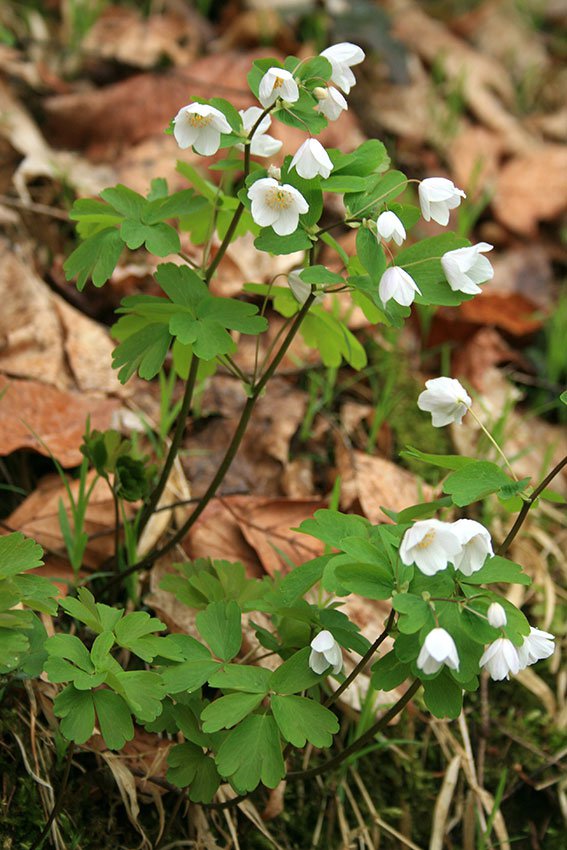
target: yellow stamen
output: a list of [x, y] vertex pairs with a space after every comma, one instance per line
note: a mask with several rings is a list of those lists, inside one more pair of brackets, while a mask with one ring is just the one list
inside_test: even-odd
[[265, 203], [272, 209], [277, 209], [284, 210], [289, 208], [293, 202], [293, 198], [290, 192], [284, 190], [280, 187], [274, 187], [267, 192], [265, 199]]
[[199, 128], [208, 126], [211, 122], [213, 117], [212, 115], [207, 116], [203, 116], [196, 113], [188, 113], [189, 122], [192, 127], [199, 127]]
[[421, 550], [429, 547], [433, 541], [435, 537], [435, 529], [430, 529], [426, 534], [422, 540], [417, 544], [416, 543], [417, 548]]
[[273, 85], [273, 89], [278, 89], [282, 87], [284, 82], [283, 78], [277, 77], [276, 78]]

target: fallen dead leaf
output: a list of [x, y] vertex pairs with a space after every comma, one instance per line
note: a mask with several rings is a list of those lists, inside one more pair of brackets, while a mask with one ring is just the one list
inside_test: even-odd
[[567, 208], [567, 147], [556, 145], [541, 145], [535, 150], [512, 159], [503, 166], [498, 174], [492, 206], [496, 218], [512, 231], [527, 236], [536, 236], [538, 222], [552, 220]]
[[13, 97], [9, 88], [0, 80], [0, 134], [23, 157], [13, 176], [13, 183], [20, 197], [27, 202], [30, 198], [26, 183], [37, 177], [45, 177], [59, 183], [63, 182], [76, 189], [79, 195], [95, 195], [106, 187], [116, 182], [113, 170], [109, 167], [94, 166], [76, 153], [55, 150], [49, 146], [31, 117], [21, 103]]
[[124, 396], [124, 390], [111, 367], [111, 354], [113, 346], [107, 331], [101, 326], [78, 311], [53, 292], [34, 270], [33, 252], [30, 244], [22, 243], [16, 252], [6, 240], [0, 238], [0, 302], [3, 306], [0, 315], [0, 371], [13, 376], [38, 379], [61, 389], [77, 389]]
[[119, 406], [118, 400], [106, 399], [91, 395], [66, 392], [38, 382], [19, 379], [9, 379], [0, 374], [0, 438], [1, 454], [5, 456], [21, 448], [32, 449], [47, 457], [52, 455], [65, 467], [78, 466], [83, 457], [79, 449], [85, 432], [87, 418], [90, 418], [91, 429], [105, 430], [110, 427], [112, 414]]
[[481, 124], [497, 133], [508, 151], [528, 151], [538, 142], [519, 123], [511, 111], [514, 101], [514, 85], [505, 67], [498, 61], [473, 49], [470, 45], [450, 32], [443, 23], [434, 19], [414, 0], [387, 0], [385, 7], [392, 17], [393, 34], [429, 65], [442, 61], [443, 72], [446, 79], [458, 86], [468, 107]]
[[116, 61], [138, 68], [152, 68], [165, 58], [175, 65], [186, 64], [195, 57], [203, 40], [211, 37], [211, 30], [206, 24], [205, 18], [189, 6], [182, 5], [175, 10], [164, 10], [159, 14], [142, 15], [139, 9], [111, 6], [104, 10], [92, 26], [82, 44], [82, 53], [87, 56]]
[[[306, 395], [283, 379], [276, 377], [269, 382], [265, 393], [256, 404], [247, 430], [238, 452], [223, 482], [221, 492], [249, 491], [263, 495], [281, 495], [280, 477], [282, 468], [288, 461], [289, 445], [303, 418], [306, 406]], [[203, 400], [203, 409], [210, 413], [221, 414], [221, 418], [210, 418], [203, 429], [192, 434], [184, 461], [194, 494], [199, 497], [208, 486], [230, 442], [246, 399], [240, 383], [232, 378], [217, 376], [211, 382]]]
[[433, 499], [433, 490], [414, 475], [388, 460], [347, 447], [340, 435], [335, 442], [337, 470], [341, 478], [341, 509], [350, 510], [358, 500], [364, 514], [372, 523], [392, 522], [381, 509], [381, 505], [393, 511], [400, 511], [421, 501], [427, 501]]

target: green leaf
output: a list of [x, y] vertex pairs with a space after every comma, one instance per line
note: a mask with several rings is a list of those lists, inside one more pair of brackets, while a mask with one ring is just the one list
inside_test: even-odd
[[[136, 370], [142, 379], [150, 380], [158, 374], [164, 363], [172, 338], [167, 327], [162, 324], [147, 324], [139, 330], [126, 337], [113, 351], [113, 368], [120, 370], [118, 376], [121, 383], [126, 383]], [[121, 319], [114, 328], [118, 334], [123, 327], [125, 319]]]
[[270, 688], [277, 693], [282, 694], [293, 694], [307, 689], [320, 682], [323, 677], [313, 672], [309, 666], [309, 658], [311, 651], [310, 647], [306, 646], [295, 653], [273, 672], [270, 681]]
[[347, 154], [332, 150], [330, 155], [335, 167], [333, 174], [338, 173], [366, 177], [371, 174], [382, 173], [387, 169], [391, 162], [384, 143], [375, 139], [371, 139], [361, 144], [354, 152]]
[[139, 220], [146, 205], [146, 199], [141, 195], [133, 190], [122, 184], [117, 184], [116, 186], [107, 188], [100, 193], [101, 198], [109, 204], [118, 212], [125, 217]]
[[279, 733], [274, 719], [270, 714], [260, 715], [256, 714], [248, 717], [228, 733], [220, 747], [216, 758], [216, 762], [219, 773], [230, 780], [237, 790], [241, 793], [254, 790], [260, 782], [272, 789], [285, 777], [285, 766], [283, 761]]
[[63, 735], [67, 740], [71, 740], [78, 744], [83, 744], [91, 737], [95, 723], [95, 714], [93, 696], [90, 691], [79, 691], [72, 685], [68, 685], [56, 698], [53, 705], [55, 716], [62, 718], [60, 728]]
[[196, 624], [200, 634], [209, 646], [215, 655], [225, 661], [229, 661], [237, 655], [240, 650], [242, 641], [241, 614], [240, 608], [234, 600], [226, 602], [214, 602], [210, 604], [196, 616]]
[[320, 285], [343, 284], [344, 280], [341, 275], [333, 272], [321, 265], [314, 265], [306, 268], [301, 271], [300, 278], [306, 283], [314, 285]]
[[276, 255], [283, 255], [310, 249], [312, 245], [312, 241], [304, 230], [299, 227], [295, 232], [287, 236], [278, 236], [271, 227], [268, 228], [263, 228], [254, 242], [255, 247], [259, 250]]
[[35, 569], [43, 564], [42, 556], [43, 552], [41, 546], [31, 539], [26, 537], [20, 532], [14, 532], [0, 537], [0, 580], [28, 570]]
[[209, 678], [210, 687], [226, 690], [235, 690], [264, 695], [269, 691], [272, 671], [258, 666], [252, 665], [228, 664], [217, 669]]
[[372, 686], [378, 690], [390, 691], [394, 689], [407, 679], [411, 672], [411, 668], [409, 664], [404, 662], [399, 659], [394, 651], [390, 651], [376, 662], [372, 668]]
[[[355, 593], [370, 599], [381, 600], [390, 598], [394, 586], [393, 577], [389, 570], [376, 563], [353, 563], [350, 555], [339, 555], [336, 560], [335, 575], [342, 586], [351, 593]], [[345, 564], [345, 560], [350, 561]]]
[[421, 240], [414, 245], [401, 251], [396, 257], [396, 264], [408, 272], [417, 284], [422, 294], [416, 296], [416, 303], [450, 306], [455, 306], [474, 297], [461, 292], [452, 290], [445, 277], [441, 264], [441, 258], [448, 251], [470, 245], [469, 240], [451, 233], [446, 233], [441, 235]]
[[357, 218], [363, 216], [367, 218], [372, 217], [377, 211], [380, 206], [397, 197], [404, 191], [407, 185], [407, 179], [403, 173], [395, 170], [387, 173], [383, 176], [379, 176], [368, 180], [370, 188], [363, 192], [349, 193], [344, 196], [345, 205], [351, 218]]
[[285, 696], [273, 695], [271, 701], [272, 712], [283, 738], [296, 747], [304, 747], [307, 741], [319, 748], [330, 747], [334, 736], [339, 730], [339, 723], [333, 712], [313, 700], [298, 696]]
[[287, 604], [291, 604], [299, 598], [304, 596], [310, 588], [321, 579], [324, 568], [329, 560], [329, 556], [321, 556], [296, 567], [285, 576], [279, 587], [280, 592], [282, 593]]
[[442, 718], [447, 717], [451, 719], [456, 719], [459, 715], [461, 711], [463, 698], [462, 691], [462, 686], [455, 682], [447, 670], [443, 669], [440, 674], [433, 679], [425, 679], [423, 682], [425, 703], [431, 712], [435, 717]]
[[375, 235], [371, 233], [369, 229], [365, 227], [360, 227], [357, 232], [356, 241], [357, 255], [368, 272], [373, 283], [378, 284], [386, 268], [386, 257], [384, 252]]
[[468, 576], [464, 576], [457, 574], [460, 582], [463, 583], [476, 585], [494, 583], [496, 582], [526, 585], [531, 585], [531, 578], [523, 572], [523, 568], [519, 564], [497, 555], [487, 559], [481, 569]]
[[[152, 636], [157, 632], [162, 631], [167, 627], [159, 619], [150, 617], [148, 613], [141, 611], [128, 613], [115, 627], [116, 640], [119, 644], [133, 652], [145, 661], [152, 661], [156, 655], [160, 654], [160, 639]], [[175, 660], [179, 660], [183, 657], [179, 652]]]
[[117, 228], [111, 227], [99, 231], [86, 239], [71, 253], [63, 265], [67, 281], [77, 277], [77, 289], [82, 290], [90, 277], [94, 285], [99, 288], [110, 278], [117, 264], [123, 248], [123, 241]]
[[173, 694], [184, 692], [192, 693], [201, 687], [218, 668], [220, 663], [210, 658], [206, 659], [194, 659], [185, 661], [180, 664], [163, 669], [162, 674], [162, 679], [167, 692]]
[[567, 389], [560, 394], [559, 399], [563, 404], [567, 405]]
[[178, 787], [183, 788], [189, 787], [189, 798], [195, 803], [210, 803], [219, 787], [221, 780], [212, 758], [203, 753], [202, 749], [190, 743], [185, 743], [173, 747], [168, 756], [169, 769], [167, 773], [167, 779]]
[[230, 729], [252, 712], [263, 700], [264, 694], [234, 693], [216, 699], [205, 708], [201, 715], [204, 733], [213, 733], [223, 729]]
[[130, 249], [136, 249], [144, 245], [149, 252], [161, 258], [179, 252], [181, 248], [179, 237], [176, 230], [165, 222], [161, 222], [153, 225], [127, 219], [121, 224], [120, 235], [123, 240]]
[[66, 597], [60, 601], [60, 605], [68, 614], [86, 625], [93, 631], [97, 633], [113, 630], [116, 624], [123, 615], [123, 611], [101, 603], [95, 603], [94, 596], [86, 588], [82, 587], [77, 592], [78, 598]]
[[461, 507], [484, 498], [493, 493], [497, 493], [512, 483], [510, 478], [505, 474], [501, 468], [494, 463], [486, 461], [477, 461], [462, 468], [450, 474], [444, 482], [443, 491], [451, 495], [454, 503]]
[[108, 689], [94, 691], [92, 695], [97, 716], [99, 729], [106, 744], [109, 749], [121, 750], [126, 742], [134, 739], [134, 729], [129, 708], [123, 698]]
[[418, 504], [407, 508], [399, 512], [391, 512], [386, 509], [387, 514], [397, 523], [402, 524], [415, 521], [415, 520], [428, 518], [434, 516], [441, 508], [446, 507], [452, 504], [451, 498], [447, 496], [428, 502]]
[[301, 333], [307, 345], [318, 350], [324, 365], [332, 367], [340, 367], [342, 358], [355, 369], [360, 370], [367, 364], [366, 352], [360, 343], [344, 322], [326, 311], [321, 307], [315, 306], [304, 318], [301, 328]]
[[402, 593], [394, 596], [392, 604], [394, 609], [400, 613], [398, 620], [398, 628], [402, 633], [411, 634], [419, 631], [422, 627], [426, 625], [433, 629], [435, 626], [435, 622], [431, 607], [422, 597], [416, 596], [409, 593]]
[[309, 535], [329, 545], [339, 549], [343, 548], [342, 543], [344, 538], [351, 537], [367, 537], [370, 524], [365, 518], [352, 514], [344, 514], [338, 511], [322, 509], [315, 512], [312, 519], [304, 520], [299, 527], [299, 531]]
[[124, 698], [137, 718], [143, 722], [151, 722], [161, 713], [162, 705], [162, 700], [166, 692], [163, 680], [157, 673], [146, 671], [127, 671], [118, 673], [114, 677], [118, 686], [120, 695]]
[[407, 459], [418, 460], [432, 465], [437, 467], [454, 470], [458, 470], [472, 463], [477, 463], [475, 458], [458, 455], [448, 455], [430, 454], [422, 452], [414, 447], [409, 446], [400, 452], [400, 456]]

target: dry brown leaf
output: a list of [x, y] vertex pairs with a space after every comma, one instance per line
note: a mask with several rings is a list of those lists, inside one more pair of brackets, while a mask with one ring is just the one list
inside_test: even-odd
[[567, 208], [567, 148], [559, 145], [541, 145], [536, 150], [514, 158], [505, 164], [498, 174], [492, 206], [496, 218], [509, 229], [525, 236], [533, 236], [537, 234], [538, 222], [552, 220]]
[[508, 73], [501, 63], [476, 51], [465, 42], [450, 32], [445, 25], [429, 16], [415, 0], [388, 0], [385, 6], [392, 16], [393, 34], [429, 65], [441, 61], [445, 77], [459, 87], [467, 105], [480, 122], [497, 133], [509, 151], [527, 151], [537, 142], [519, 123], [507, 106], [514, 104], [514, 85]]
[[452, 140], [447, 152], [451, 168], [451, 173], [456, 184], [469, 192], [473, 191], [476, 196], [484, 190], [492, 191], [496, 181], [500, 167], [500, 160], [505, 146], [498, 134], [480, 126], [466, 123]]
[[[58, 475], [49, 475], [42, 479], [37, 487], [5, 521], [8, 528], [20, 531], [35, 540], [50, 553], [55, 553], [65, 557], [66, 552], [58, 521], [58, 507], [61, 499], [70, 517], [66, 490]], [[90, 539], [85, 552], [83, 566], [93, 569], [97, 569], [114, 554], [114, 504], [107, 484], [100, 478], [94, 487], [86, 513], [84, 528]], [[79, 483], [76, 479], [69, 484], [72, 494], [77, 497]], [[131, 515], [133, 508], [127, 504], [126, 509]], [[88, 482], [93, 480], [90, 472]]]
[[[282, 466], [287, 463], [290, 441], [303, 419], [306, 406], [306, 395], [283, 379], [276, 377], [269, 382], [265, 393], [256, 404], [244, 438], [237, 454], [223, 482], [221, 492], [226, 493], [248, 491], [263, 495], [281, 495], [280, 479]], [[220, 412], [223, 417], [209, 420], [205, 428], [191, 435], [189, 450], [184, 462], [195, 495], [200, 496], [208, 486], [228, 446], [236, 427], [245, 399], [240, 383], [231, 378], [219, 376], [212, 380], [203, 401], [204, 409], [215, 413]]]
[[336, 455], [338, 471], [341, 477], [341, 508], [348, 511], [358, 499], [365, 515], [372, 523], [391, 522], [381, 509], [381, 505], [393, 511], [400, 511], [420, 501], [429, 501], [433, 496], [432, 488], [422, 482], [414, 475], [388, 460], [346, 447], [341, 439], [336, 439]]
[[113, 345], [106, 330], [71, 306], [52, 291], [34, 270], [33, 252], [30, 245], [22, 243], [16, 252], [6, 240], [0, 239], [0, 302], [3, 306], [0, 315], [0, 371], [13, 376], [38, 379], [61, 389], [77, 389], [124, 395], [125, 391], [111, 367], [111, 354]]
[[88, 416], [93, 429], [105, 430], [111, 426], [112, 412], [118, 408], [119, 402], [113, 399], [102, 399], [92, 395], [64, 392], [46, 384], [18, 379], [9, 379], [0, 374], [0, 436], [0, 453], [5, 455], [22, 448], [32, 449], [45, 456], [53, 455], [64, 467], [78, 466], [83, 458], [80, 448], [85, 431]]
[[273, 576], [278, 571], [289, 572], [288, 561], [298, 565], [322, 554], [323, 546], [318, 540], [293, 530], [305, 519], [312, 517], [313, 513], [325, 505], [322, 500], [308, 499], [299, 500], [271, 499], [243, 496], [234, 496], [221, 501], [235, 519], [245, 540], [256, 552], [263, 567], [268, 574]]
[[80, 195], [95, 195], [107, 186], [116, 182], [112, 168], [92, 165], [76, 154], [68, 151], [55, 150], [48, 145], [35, 123], [21, 103], [14, 98], [9, 88], [0, 79], [0, 135], [23, 157], [13, 176], [13, 183], [22, 200], [30, 201], [27, 182], [37, 177], [46, 177], [51, 180], [65, 183], [75, 188]]
[[81, 44], [84, 55], [114, 60], [134, 67], [150, 68], [155, 66], [165, 57], [174, 65], [186, 64], [195, 57], [203, 38], [210, 37], [210, 28], [206, 26], [205, 19], [189, 6], [183, 6], [183, 12], [167, 10], [145, 17], [138, 9], [112, 6], [102, 12]]

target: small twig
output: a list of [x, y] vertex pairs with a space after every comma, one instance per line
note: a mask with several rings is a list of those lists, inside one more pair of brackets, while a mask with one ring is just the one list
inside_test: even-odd
[[66, 758], [65, 768], [61, 784], [57, 798], [43, 830], [40, 835], [31, 846], [29, 850], [39, 850], [50, 831], [52, 825], [60, 811], [62, 806], [67, 785], [75, 746], [73, 741], [69, 745]]
[[567, 465], [567, 456], [565, 456], [551, 471], [536, 488], [529, 498], [525, 499], [523, 503], [520, 511], [511, 529], [505, 539], [497, 549], [497, 554], [501, 556], [505, 554], [521, 528], [531, 508], [537, 499], [561, 470]]

